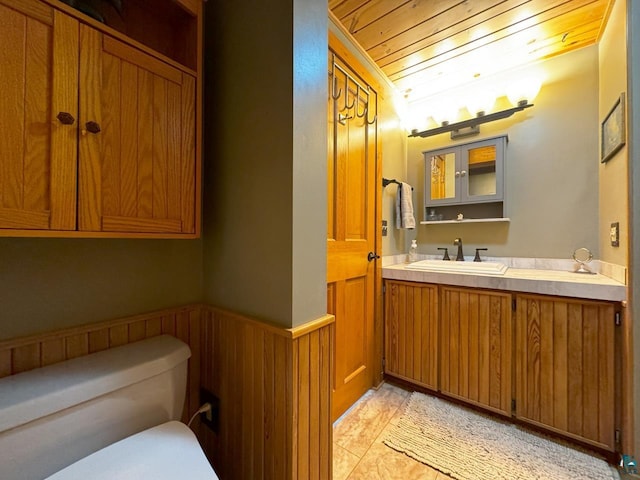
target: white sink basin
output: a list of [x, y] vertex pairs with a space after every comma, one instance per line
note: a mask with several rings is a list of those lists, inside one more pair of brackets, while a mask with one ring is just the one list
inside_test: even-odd
[[437, 272], [456, 273], [465, 273], [491, 275], [504, 275], [508, 268], [506, 265], [498, 262], [479, 262], [457, 261], [429, 260], [424, 260], [405, 265], [406, 269]]

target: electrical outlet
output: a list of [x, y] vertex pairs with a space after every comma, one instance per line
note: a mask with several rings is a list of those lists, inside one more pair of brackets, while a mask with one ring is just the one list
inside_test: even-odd
[[616, 223], [611, 223], [610, 234], [610, 238], [611, 246], [618, 247], [619, 245], [619, 222], [614, 222]]
[[211, 404], [211, 411], [201, 415], [201, 422], [206, 425], [210, 428], [216, 433], [218, 433], [219, 423], [219, 416], [220, 400], [214, 394], [203, 388], [201, 388], [200, 393], [200, 405], [207, 403], [207, 402]]

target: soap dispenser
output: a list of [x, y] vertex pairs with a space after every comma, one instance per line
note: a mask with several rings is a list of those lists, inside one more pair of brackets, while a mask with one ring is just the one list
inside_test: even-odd
[[409, 250], [408, 259], [409, 263], [415, 262], [418, 260], [417, 245], [417, 240], [413, 239]]

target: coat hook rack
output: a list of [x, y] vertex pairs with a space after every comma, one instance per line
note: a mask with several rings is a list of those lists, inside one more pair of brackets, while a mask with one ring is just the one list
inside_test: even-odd
[[[382, 184], [383, 188], [389, 185], [390, 184], [396, 184], [400, 186], [402, 183], [398, 181], [395, 179], [389, 179], [383, 178], [382, 180]], [[413, 186], [412, 189], [413, 191]]]
[[[376, 106], [374, 102], [373, 109], [369, 108], [371, 99], [370, 90], [370, 85], [362, 84], [337, 63], [334, 56], [332, 56], [331, 69], [329, 73], [332, 79], [331, 84], [331, 96], [336, 102], [336, 108], [339, 108], [337, 103], [343, 92], [343, 88], [338, 88], [338, 83], [337, 72], [340, 72], [344, 77], [344, 98], [339, 112], [345, 112], [345, 119], [357, 117], [362, 119], [369, 125], [374, 124], [377, 120], [377, 113], [370, 120], [369, 115]], [[355, 87], [355, 94], [350, 99], [349, 97]], [[353, 108], [356, 115], [349, 115]], [[359, 109], [362, 108], [362, 113]]]

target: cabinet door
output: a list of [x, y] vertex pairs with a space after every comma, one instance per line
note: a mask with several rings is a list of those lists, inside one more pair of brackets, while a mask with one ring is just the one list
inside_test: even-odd
[[511, 294], [447, 287], [441, 287], [441, 340], [440, 389], [442, 393], [455, 397], [509, 416], [511, 415], [512, 381], [512, 349]]
[[14, 1], [0, 0], [0, 79], [2, 86], [0, 101], [0, 228], [16, 229], [73, 230], [76, 225], [76, 171], [78, 32], [78, 22], [35, 0]]
[[420, 385], [436, 390], [438, 386], [438, 297], [436, 285], [418, 284], [390, 281], [386, 281], [385, 304], [385, 373], [409, 380]]
[[498, 201], [503, 199], [504, 153], [505, 137], [476, 142], [466, 146], [461, 149], [460, 193], [462, 202], [469, 203], [492, 201]]
[[450, 149], [444, 149], [435, 151], [425, 152], [425, 206], [443, 205], [459, 203], [460, 198], [458, 182], [459, 178], [459, 171], [460, 151], [457, 147]]
[[145, 53], [86, 26], [82, 26], [80, 32], [80, 122], [81, 134], [79, 142], [79, 230], [86, 231], [148, 233], [194, 233], [196, 196], [195, 111], [196, 85], [194, 77]]
[[605, 449], [614, 451], [614, 414], [615, 410], [614, 389], [614, 305], [609, 303], [573, 300], [552, 297], [517, 295], [517, 358], [516, 417], [531, 423], [544, 426]]

